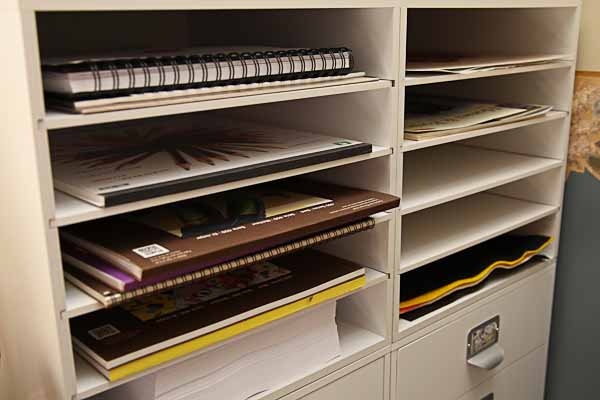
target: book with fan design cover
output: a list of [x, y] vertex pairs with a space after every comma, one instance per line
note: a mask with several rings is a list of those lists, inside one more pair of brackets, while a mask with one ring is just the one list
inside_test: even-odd
[[135, 122], [108, 127], [104, 126], [79, 128], [66, 130], [50, 138], [50, 144], [55, 188], [92, 204], [103, 207], [216, 185], [262, 175], [270, 174], [369, 153], [373, 150], [370, 144], [344, 138], [259, 125], [252, 123], [206, 118], [177, 123]]

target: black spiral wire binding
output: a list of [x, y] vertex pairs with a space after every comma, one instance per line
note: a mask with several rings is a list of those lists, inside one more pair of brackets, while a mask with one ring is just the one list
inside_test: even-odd
[[[325, 77], [350, 73], [355, 68], [355, 59], [351, 50], [345, 47], [334, 48], [313, 48], [256, 52], [205, 54], [201, 55], [152, 57], [118, 61], [98, 62], [91, 61], [79, 65], [83, 70], [90, 71], [94, 82], [94, 91], [83, 95], [91, 97], [119, 96], [125, 94], [192, 88], [210, 87], [223, 85]], [[123, 73], [127, 74], [128, 84], [124, 85]], [[154, 83], [153, 74], [158, 75], [158, 81]], [[140, 78], [135, 76], [141, 73], [143, 77], [143, 85]], [[110, 73], [110, 80], [106, 81], [106, 72]], [[172, 72], [172, 79], [166, 77]], [[183, 77], [187, 72], [187, 80]]]
[[272, 69], [272, 65], [267, 61], [269, 57], [266, 53], [268, 52], [258, 52], [254, 54], [256, 55], [256, 57], [262, 60], [265, 60], [266, 73], [265, 74], [259, 82], [268, 82], [273, 74]]
[[142, 68], [143, 73], [144, 77], [143, 91], [145, 91], [150, 87], [151, 81], [151, 74], [147, 63], [145, 59], [140, 59], [139, 62], [139, 67]]
[[[285, 51], [277, 51], [275, 52], [279, 69], [277, 74], [275, 75], [277, 76], [272, 79], [276, 81], [281, 80], [282, 80], [284, 76], [289, 74], [289, 71], [286, 75], [285, 70], [285, 62], [286, 64], [285, 58], [287, 58], [287, 52]], [[291, 72], [291, 68], [290, 66], [290, 70]]]
[[327, 60], [325, 56], [326, 53], [328, 49], [317, 49], [316, 51], [320, 58], [321, 58], [322, 66], [317, 76], [322, 77], [323, 77], [327, 76], [328, 72], [326, 68], [327, 66]]
[[229, 71], [229, 76], [225, 84], [235, 84], [236, 76], [235, 77], [235, 72], [234, 57], [238, 57], [240, 56], [236, 53], [231, 53], [227, 54], [223, 54], [223, 59], [227, 64]]
[[250, 78], [248, 74], [248, 64], [252, 64], [254, 68], [255, 76], [260, 75], [260, 65], [254, 54], [249, 52], [245, 52], [240, 54], [240, 60], [242, 64], [243, 74], [241, 83], [251, 83]]
[[329, 49], [328, 54], [330, 55], [333, 62], [331, 70], [334, 71], [337, 69], [337, 62], [336, 53], [335, 49]]
[[307, 66], [305, 58], [305, 49], [300, 49], [295, 51], [295, 55], [299, 58], [300, 62], [300, 66], [301, 70], [298, 75], [298, 79], [303, 79], [308, 77], [307, 75], [308, 69], [307, 71]]
[[308, 78], [313, 76], [317, 68], [316, 63], [315, 53], [315, 49], [305, 49], [304, 48], [303, 53], [309, 57], [311, 64], [311, 66], [306, 76], [304, 77]]
[[[206, 78], [204, 81], [204, 86], [210, 87], [211, 86], [215, 86], [219, 84], [222, 79], [222, 69], [220, 64], [215, 56], [210, 54], [206, 55], [201, 55], [202, 60], [206, 65]], [[216, 76], [215, 80], [209, 82], [209, 74], [210, 64], [212, 64], [212, 68], [215, 70]]]
[[150, 86], [150, 91], [160, 91], [166, 89], [166, 72], [163, 65], [161, 60], [159, 58], [151, 57], [147, 61], [156, 68], [158, 72], [158, 84]]
[[[208, 78], [208, 71], [206, 65], [203, 61], [200, 55], [193, 55], [186, 58], [190, 64], [190, 67], [192, 71], [192, 74], [190, 78], [190, 88], [195, 87], [202, 87], [205, 83]], [[196, 65], [199, 65], [201, 70], [201, 80], [196, 79]]]
[[102, 89], [102, 85], [101, 76], [100, 76], [98, 63], [94, 62], [90, 62], [92, 63], [89, 63], [89, 68], [92, 73], [92, 74], [94, 81], [94, 92], [100, 92]]
[[344, 74], [351, 73], [354, 69], [354, 55], [352, 51], [348, 48], [343, 47], [339, 49], [341, 50], [342, 54], [347, 52], [349, 55], [349, 67], [345, 70]]
[[126, 60], [121, 65], [127, 72], [129, 80], [128, 89], [130, 92], [135, 90], [136, 88], [136, 78], [134, 68], [132, 63], [128, 60]]
[[163, 63], [167, 65], [170, 65], [173, 72], [173, 83], [171, 87], [173, 91], [174, 90], [179, 89], [181, 86], [181, 77], [179, 65], [175, 57], [164, 57], [163, 59]]
[[[267, 82], [276, 80], [282, 69], [281, 58], [273, 51], [266, 51], [262, 54], [265, 60], [268, 67], [265, 81]], [[277, 72], [274, 71], [273, 64], [268, 61], [271, 59], [275, 59], [277, 64]]]
[[295, 51], [284, 51], [287, 61], [290, 65], [290, 70], [288, 74], [287, 73], [288, 79], [295, 79], [299, 76], [297, 76], [298, 73], [295, 68], [295, 63], [293, 58], [294, 52]]
[[335, 49], [331, 48], [326, 48], [328, 49], [322, 49], [323, 53], [328, 54], [330, 57], [332, 61], [332, 65], [330, 69], [325, 68], [325, 76], [330, 76], [335, 75], [337, 64], [337, 63], [335, 55]]
[[106, 67], [110, 72], [112, 80], [112, 91], [116, 91], [120, 88], [119, 75], [117, 67], [114, 62], [108, 62], [106, 66]]
[[193, 56], [186, 57], [182, 56], [179, 56], [175, 58], [179, 65], [185, 65], [187, 70], [188, 78], [188, 80], [186, 84], [182, 84], [182, 89], [186, 88], [190, 88], [194, 85], [195, 81], [195, 69], [193, 63]]

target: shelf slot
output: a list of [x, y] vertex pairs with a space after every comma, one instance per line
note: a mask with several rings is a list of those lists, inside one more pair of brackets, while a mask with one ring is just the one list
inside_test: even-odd
[[571, 68], [575, 65], [573, 61], [560, 61], [541, 64], [500, 69], [489, 71], [483, 71], [461, 74], [420, 73], [407, 73], [405, 80], [405, 86], [413, 86], [430, 84], [457, 81], [461, 80], [476, 79], [517, 74], [528, 73], [541, 71], [568, 68]]
[[[384, 337], [351, 323], [338, 319], [338, 331], [343, 354], [328, 365], [315, 374], [323, 376], [360, 358], [376, 347], [383, 346], [386, 341]], [[203, 352], [210, 351], [210, 348], [201, 350], [173, 361], [147, 370], [138, 374], [118, 381], [110, 382], [87, 362], [75, 354], [75, 365], [77, 381], [77, 394], [76, 399], [81, 400], [95, 395], [151, 374], [159, 370], [182, 362]], [[367, 282], [365, 286], [357, 291], [341, 296], [334, 301], [343, 299], [388, 281], [388, 275], [374, 270], [367, 270]]]
[[[69, 318], [73, 318], [99, 310], [105, 308], [102, 304], [69, 282], [65, 281], [66, 295], [66, 309], [62, 316]], [[371, 268], [366, 268], [366, 284], [359, 290], [362, 290], [378, 284], [384, 281], [388, 278], [388, 274], [379, 271]], [[375, 220], [376, 224], [387, 222], [393, 218], [393, 214], [383, 213], [379, 213], [372, 216]], [[344, 240], [342, 237], [338, 240]]]
[[402, 222], [402, 240], [400, 262], [400, 273], [404, 273], [500, 235], [524, 226], [530, 223], [556, 213], [560, 207], [536, 203], [485, 193], [481, 193], [405, 216]]
[[483, 129], [477, 129], [462, 133], [450, 135], [442, 137], [419, 141], [404, 139], [402, 146], [402, 151], [406, 153], [416, 150], [453, 142], [479, 137], [535, 125], [567, 118], [569, 113], [562, 111], [551, 111], [547, 114], [539, 117], [507, 124]]
[[510, 286], [517, 284], [522, 284], [527, 278], [540, 272], [555, 267], [556, 261], [547, 258], [546, 260], [533, 261], [513, 271], [499, 270], [499, 274], [494, 273], [483, 282], [477, 286], [476, 290], [467, 292], [456, 299], [420, 317], [410, 321], [406, 319], [405, 320], [401, 314], [398, 328], [400, 337], [405, 337], [422, 330], [426, 327], [451, 315], [457, 318], [460, 311]]
[[564, 163], [560, 160], [528, 156], [467, 146], [455, 145], [451, 144], [444, 146], [432, 148], [405, 155], [404, 172], [403, 195], [401, 208], [403, 215], [411, 213], [443, 203], [545, 172], [551, 169], [560, 168]]
[[275, 89], [249, 90], [245, 92], [239, 92], [234, 96], [230, 95], [225, 98], [152, 107], [148, 107], [119, 111], [106, 112], [91, 114], [73, 114], [57, 111], [48, 111], [44, 119], [44, 126], [49, 130], [106, 123], [196, 112], [270, 103], [319, 97], [384, 89], [393, 87], [393, 81], [366, 77], [350, 79], [351, 83], [341, 80], [332, 82], [328, 85], [318, 84], [305, 84], [296, 86], [292, 85]]
[[388, 147], [373, 146], [373, 150], [371, 153], [309, 166], [228, 183], [149, 199], [105, 208], [97, 207], [86, 202], [55, 190], [55, 217], [50, 222], [51, 227], [59, 227], [125, 213], [175, 202], [226, 191], [305, 174], [374, 159], [391, 155], [393, 151]]

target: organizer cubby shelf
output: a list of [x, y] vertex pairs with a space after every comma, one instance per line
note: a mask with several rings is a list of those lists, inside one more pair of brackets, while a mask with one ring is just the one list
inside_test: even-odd
[[[152, 398], [155, 373], [193, 357], [195, 353], [112, 383], [73, 352], [69, 320], [102, 308], [100, 303], [64, 280], [58, 234], [65, 226], [295, 176], [390, 193], [402, 198], [399, 209], [374, 215], [375, 228], [319, 246], [320, 250], [367, 265], [367, 286], [335, 300], [342, 355], [317, 371], [253, 398], [264, 400], [374, 399], [379, 400], [471, 399], [511, 378], [511, 368], [528, 371], [530, 390], [517, 393], [511, 400], [542, 399], [553, 285], [559, 239], [580, 7], [580, 0], [334, 0], [202, 0], [10, 0], [0, 11], [0, 24], [5, 37], [13, 38], [5, 47], [5, 62], [0, 67], [4, 118], [0, 181], [3, 185], [2, 278], [0, 285], [0, 310], [5, 323], [0, 324], [0, 399], [26, 398], [55, 399], [136, 400]], [[155, 118], [169, 119], [201, 112], [359, 140], [373, 144], [373, 153], [101, 209], [54, 190], [48, 144], [49, 138], [79, 127]], [[371, 78], [349, 84], [292, 86], [240, 93], [236, 96], [196, 102], [83, 115], [71, 114], [45, 109], [40, 58], [135, 48], [144, 50], [211, 45], [248, 45], [256, 43], [282, 47], [317, 47], [347, 46], [353, 50], [358, 69]], [[465, 249], [510, 232], [554, 236], [554, 242], [542, 252], [545, 258], [513, 272], [493, 277], [461, 297], [409, 321], [398, 314], [403, 275]], [[554, 108], [545, 116], [423, 141], [404, 139], [404, 109], [406, 97], [419, 94], [447, 95], [505, 102], [547, 104]], [[408, 55], [438, 51], [467, 55], [485, 54], [496, 56], [561, 55], [561, 61], [465, 74], [409, 74], [405, 67]], [[505, 362], [491, 371], [469, 370], [464, 357], [468, 330], [497, 315], [501, 318], [501, 344], [506, 348]], [[519, 323], [530, 331], [519, 342]], [[418, 386], [437, 379], [436, 386], [421, 390]], [[453, 370], [447, 377], [438, 366]]]

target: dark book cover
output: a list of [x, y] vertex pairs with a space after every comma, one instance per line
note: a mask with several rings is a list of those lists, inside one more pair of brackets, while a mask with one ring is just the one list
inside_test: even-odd
[[99, 311], [76, 318], [71, 321], [71, 333], [81, 349], [106, 368], [119, 365], [144, 355], [189, 339], [182, 335], [200, 332], [197, 336], [210, 332], [212, 325], [260, 308], [260, 313], [299, 299], [293, 297], [306, 297], [364, 274], [364, 267], [328, 254], [310, 250], [305, 250], [270, 262], [258, 264], [226, 273], [204, 281], [159, 293], [126, 303], [118, 307]]
[[[72, 242], [141, 280], [150, 276], [176, 270], [178, 275], [194, 271], [298, 239], [364, 219], [372, 214], [397, 207], [400, 201], [397, 197], [377, 192], [298, 180], [290, 180], [270, 187], [283, 192], [292, 191], [331, 200], [330, 202], [269, 217], [252, 219], [253, 215], [261, 215], [259, 203], [243, 203], [234, 205], [234, 218], [237, 222], [223, 228], [211, 231], [212, 220], [204, 208], [196, 209], [183, 207], [187, 214], [177, 214], [181, 207], [170, 205], [144, 210], [137, 214], [102, 219], [66, 227], [61, 230], [62, 239]], [[192, 232], [191, 236], [181, 237], [178, 233], [184, 228]]]

